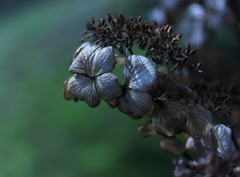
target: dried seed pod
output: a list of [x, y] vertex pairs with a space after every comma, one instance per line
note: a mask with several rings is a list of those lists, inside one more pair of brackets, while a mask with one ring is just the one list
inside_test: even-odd
[[169, 26], [167, 30], [167, 32], [170, 36], [173, 30], [173, 27], [171, 26]]

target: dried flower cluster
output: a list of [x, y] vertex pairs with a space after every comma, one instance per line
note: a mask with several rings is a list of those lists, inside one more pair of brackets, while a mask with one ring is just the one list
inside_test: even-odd
[[[193, 83], [192, 86], [183, 84], [182, 71], [196, 71], [203, 73], [200, 69], [201, 61], [195, 66], [189, 63], [189, 56], [195, 53], [197, 49], [192, 49], [189, 43], [183, 50], [179, 44], [181, 35], [172, 35], [172, 27], [168, 25], [160, 28], [154, 23], [141, 22], [141, 16], [137, 18], [126, 18], [120, 13], [113, 17], [109, 13], [106, 18], [101, 18], [95, 26], [94, 18], [86, 24], [85, 36], [81, 42], [91, 37], [95, 45], [88, 42], [83, 43], [76, 51], [73, 56], [73, 60], [70, 66], [69, 71], [74, 74], [65, 81], [63, 87], [64, 96], [66, 100], [84, 101], [91, 107], [95, 107], [99, 105], [101, 99], [107, 102], [112, 108], [116, 107], [123, 113], [134, 119], [139, 119], [145, 116], [149, 117], [150, 120], [141, 124], [138, 129], [139, 133], [142, 137], [147, 137], [158, 134], [165, 136], [160, 145], [162, 149], [174, 155], [179, 156], [183, 155], [191, 161], [191, 156], [187, 153], [191, 152], [202, 158], [202, 160], [187, 163], [180, 161], [175, 163], [176, 167], [175, 176], [189, 176], [193, 174], [213, 174], [218, 168], [222, 169], [220, 174], [238, 174], [237, 166], [239, 158], [231, 156], [232, 153], [239, 153], [240, 141], [240, 131], [238, 131], [239, 121], [232, 122], [230, 119], [231, 112], [234, 105], [239, 103], [239, 91], [238, 87], [232, 87], [228, 93], [221, 88], [221, 85], [216, 83], [206, 84], [202, 81]], [[118, 79], [112, 72], [115, 66], [124, 63], [123, 74], [125, 81], [122, 85]], [[220, 165], [228, 164], [225, 171], [220, 166], [214, 167], [213, 159], [216, 155], [219, 160]], [[135, 54], [132, 47], [137, 45], [139, 49], [146, 51], [145, 56]], [[224, 124], [212, 125], [212, 116], [216, 116]], [[168, 68], [179, 71], [180, 79], [171, 75]], [[186, 133], [185, 139], [185, 143], [181, 142], [174, 135]], [[160, 66], [164, 65], [167, 66], [167, 72], [162, 72]], [[115, 53], [123, 55], [123, 57], [118, 57]], [[224, 121], [220, 118], [225, 115]]]
[[86, 30], [83, 34], [88, 34], [80, 41], [83, 41], [89, 37], [93, 37], [93, 41], [103, 44], [105, 46], [111, 46], [116, 49], [122, 54], [126, 54], [125, 49], [132, 55], [134, 51], [132, 49], [133, 45], [137, 45], [141, 50], [146, 50], [146, 56], [150, 56], [153, 61], [157, 64], [162, 64], [173, 65], [173, 69], [177, 69], [181, 70], [185, 67], [192, 70], [197, 70], [202, 73], [199, 69], [201, 62], [198, 63], [197, 66], [187, 64], [189, 60], [188, 56], [195, 54], [196, 49], [191, 49], [191, 45], [189, 44], [184, 48], [178, 43], [182, 35], [180, 34], [176, 35], [172, 35], [173, 27], [168, 25], [161, 27], [157, 27], [156, 22], [151, 23], [145, 22], [141, 22], [142, 17], [140, 16], [137, 18], [131, 17], [126, 19], [122, 13], [121, 13], [113, 17], [109, 13], [106, 19], [102, 17], [96, 25], [94, 18], [86, 24]]

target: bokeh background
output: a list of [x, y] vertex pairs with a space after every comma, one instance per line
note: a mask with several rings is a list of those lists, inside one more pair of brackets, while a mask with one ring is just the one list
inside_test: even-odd
[[185, 45], [190, 41], [193, 47], [199, 48], [194, 60], [203, 60], [203, 68], [206, 73], [203, 77], [207, 80], [217, 79], [227, 84], [234, 82], [239, 83], [239, 16], [239, 2], [235, 0], [197, 0], [193, 1], [183, 0], [175, 0], [171, 1], [165, 0], [123, 0], [119, 1], [111, 0], [100, 0], [96, 1], [82, 0], [65, 1], [61, 0], [36, 1], [24, 0], [0, 0], [0, 76], [1, 90], [0, 98], [1, 102], [0, 111], [0, 177], [59, 177], [132, 176], [144, 177], [149, 176], [173, 176], [173, 169], [172, 160], [177, 158], [164, 152], [159, 146], [162, 136], [155, 136], [144, 139], [139, 136], [137, 130], [138, 125], [146, 119], [133, 120], [115, 109], [111, 109], [103, 100], [97, 108], [91, 109], [83, 102], [65, 101], [62, 95], [62, 85], [64, 81], [70, 74], [68, 70], [73, 53], [80, 44], [85, 23], [93, 17], [105, 17], [107, 13], [115, 14], [121, 11], [127, 16], [136, 16], [143, 15], [144, 20], [155, 20], [161, 25], [169, 24], [174, 26], [174, 33], [184, 33], [182, 44]]

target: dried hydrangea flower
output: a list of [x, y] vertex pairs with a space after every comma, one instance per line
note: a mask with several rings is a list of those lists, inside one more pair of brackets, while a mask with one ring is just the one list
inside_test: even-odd
[[[235, 146], [233, 142], [232, 136], [232, 132], [230, 128], [222, 124], [219, 124], [214, 127], [212, 127], [212, 130], [203, 138], [203, 142], [206, 148], [212, 151], [217, 151], [218, 155], [225, 157], [231, 154], [232, 153], [236, 153], [237, 151]], [[213, 143], [214, 142], [216, 143]]]
[[153, 113], [153, 126], [155, 131], [159, 134], [160, 134], [164, 135], [168, 137], [181, 133], [186, 122], [189, 116], [189, 109], [185, 103], [180, 100], [181, 97], [184, 92], [180, 84], [179, 84], [172, 78], [166, 74], [162, 72], [158, 71], [157, 73], [157, 77], [156, 81], [152, 87], [150, 91], [150, 92], [155, 100], [155, 109]]
[[208, 110], [201, 107], [197, 105], [191, 106], [194, 102], [195, 97], [196, 97], [195, 93], [188, 88], [176, 82], [177, 81], [166, 74], [162, 72], [158, 71], [157, 76], [156, 82], [151, 88], [150, 92], [154, 98], [155, 102], [155, 109], [153, 113], [153, 126], [155, 131], [159, 134], [164, 135], [168, 137], [181, 133], [184, 131], [194, 138], [201, 138], [206, 134], [209, 129], [211, 120], [211, 114]]
[[103, 48], [103, 49], [96, 45], [91, 45], [89, 42], [79, 47], [74, 56], [73, 61], [70, 67], [69, 71], [76, 74], [68, 80], [68, 93], [79, 100], [84, 101], [91, 107], [97, 107], [100, 103], [100, 97], [108, 102], [110, 102], [115, 99], [116, 99], [122, 94], [122, 90], [117, 78], [113, 73], [109, 73], [114, 69], [115, 63], [115, 59], [114, 52], [112, 47], [107, 47]]
[[156, 76], [156, 67], [155, 63], [154, 63], [146, 58], [146, 57], [138, 55], [131, 55], [125, 61], [123, 74], [125, 78], [125, 82], [123, 86], [123, 95], [119, 98], [118, 107], [120, 111], [128, 115], [132, 118], [134, 119], [138, 119], [144, 116], [150, 112], [153, 108], [153, 99], [149, 93], [148, 92], [150, 88], [153, 84], [155, 82]]

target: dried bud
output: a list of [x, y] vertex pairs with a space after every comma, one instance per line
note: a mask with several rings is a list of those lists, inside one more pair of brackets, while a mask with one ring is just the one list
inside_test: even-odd
[[190, 51], [190, 55], [194, 55], [195, 54], [197, 50], [195, 49], [194, 49]]
[[110, 13], [108, 14], [107, 15], [107, 19], [110, 24], [111, 24], [112, 20], [111, 13]]
[[167, 31], [168, 34], [170, 35], [172, 33], [173, 29], [172, 25], [171, 27], [170, 25]]
[[165, 25], [167, 26], [164, 26], [164, 32], [167, 32], [169, 27], [169, 25]]
[[184, 153], [185, 149], [184, 144], [180, 141], [174, 137], [170, 137], [168, 138], [164, 138], [160, 143], [161, 148], [168, 153], [173, 155], [176, 156], [180, 156]]
[[139, 135], [142, 137], [148, 137], [153, 135], [157, 135], [157, 133], [153, 130], [152, 121], [149, 121], [145, 122], [139, 125], [138, 130]]
[[127, 58], [123, 56], [119, 56], [115, 55], [116, 66], [120, 66], [124, 65], [124, 63], [126, 59]]
[[142, 16], [139, 16], [137, 20], [139, 23], [142, 19]]
[[68, 100], [74, 99], [75, 103], [78, 99], [73, 96], [70, 94], [69, 95], [68, 88], [68, 82], [70, 78], [74, 77], [74, 75], [73, 75], [69, 77], [65, 80], [65, 81], [62, 87], [62, 91], [65, 99]]

